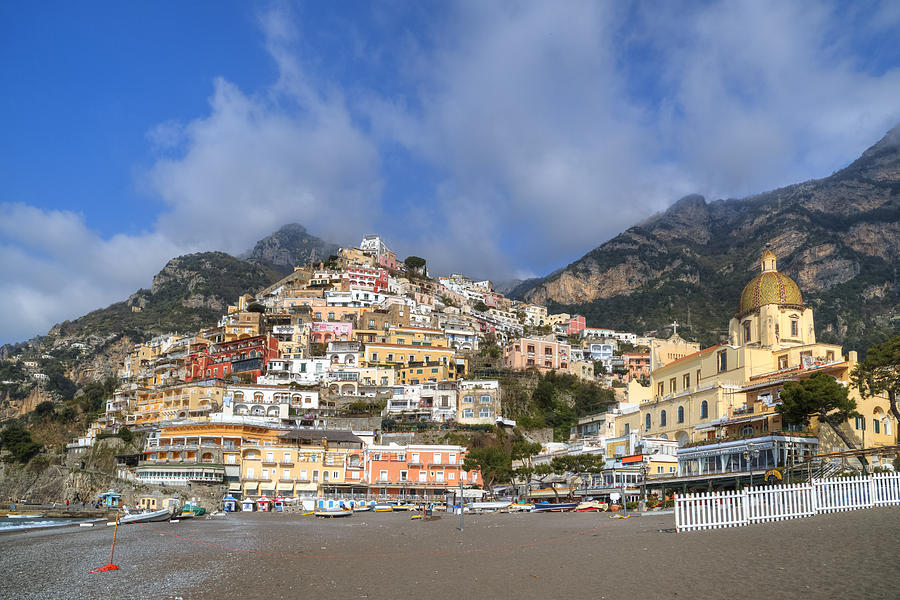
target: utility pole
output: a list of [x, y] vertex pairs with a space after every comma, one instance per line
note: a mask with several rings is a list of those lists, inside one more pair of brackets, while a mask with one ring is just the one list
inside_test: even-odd
[[462, 477], [460, 477], [459, 484], [459, 520], [459, 524], [458, 529], [463, 532], [463, 515], [464, 511], [463, 490], [463, 484]]

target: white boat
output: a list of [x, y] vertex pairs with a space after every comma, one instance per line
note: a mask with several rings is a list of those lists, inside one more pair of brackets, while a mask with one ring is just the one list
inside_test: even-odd
[[373, 508], [374, 512], [392, 512], [394, 509], [392, 505], [388, 504], [376, 504]]
[[483, 512], [500, 510], [508, 508], [511, 503], [509, 502], [496, 501], [492, 502], [485, 501], [483, 502], [473, 502], [468, 505], [471, 510], [477, 512]]
[[159, 522], [169, 520], [172, 515], [171, 511], [167, 508], [152, 512], [127, 514], [119, 519], [119, 524], [132, 523]]
[[44, 513], [16, 514], [11, 513], [6, 516], [11, 519], [21, 519], [36, 518], [40, 518], [44, 516]]
[[317, 517], [345, 517], [353, 515], [353, 511], [348, 509], [325, 509], [323, 510], [315, 510], [313, 514]]

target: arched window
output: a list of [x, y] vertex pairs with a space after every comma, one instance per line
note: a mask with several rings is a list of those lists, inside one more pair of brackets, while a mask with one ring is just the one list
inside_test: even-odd
[[708, 418], [708, 403], [707, 401], [703, 401], [701, 402], [700, 411], [700, 418], [703, 419]]
[[684, 421], [684, 408], [683, 406], [679, 406], [677, 410], [677, 422], [679, 423], [683, 423]]
[[748, 425], [748, 426], [743, 427], [740, 431], [741, 435], [751, 435], [755, 432], [753, 427]]
[[648, 431], [651, 427], [651, 416], [648, 412], [645, 417], [645, 427]]
[[660, 426], [662, 427], [666, 426], [667, 422], [667, 417], [666, 412], [664, 409], [660, 414]]

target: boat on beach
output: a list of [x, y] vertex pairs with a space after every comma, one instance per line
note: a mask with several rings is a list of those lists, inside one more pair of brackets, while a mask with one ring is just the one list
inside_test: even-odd
[[376, 504], [373, 508], [374, 512], [393, 512], [394, 508], [391, 504]]
[[44, 513], [8, 513], [6, 516], [11, 519], [19, 519], [40, 518], [44, 517]]
[[119, 519], [119, 524], [132, 523], [159, 522], [171, 520], [172, 512], [167, 508], [156, 511], [141, 513], [131, 513], [125, 515]]
[[313, 512], [314, 516], [319, 517], [328, 517], [332, 518], [337, 517], [345, 517], [353, 515], [353, 510], [349, 509], [323, 509], [321, 510], [316, 510]]
[[577, 501], [570, 503], [535, 503], [532, 512], [564, 512], [574, 510], [578, 505]]

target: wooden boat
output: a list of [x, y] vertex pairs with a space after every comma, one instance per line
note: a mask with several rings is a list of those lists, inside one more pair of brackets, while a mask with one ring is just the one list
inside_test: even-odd
[[159, 522], [171, 520], [172, 514], [168, 508], [156, 511], [144, 513], [135, 513], [127, 514], [119, 519], [119, 524], [132, 523]]
[[392, 512], [395, 508], [391, 505], [387, 504], [376, 504], [373, 508], [374, 512]]
[[401, 504], [397, 504], [392, 506], [393, 511], [402, 511], [415, 510], [415, 505], [404, 503]]
[[371, 511], [372, 507], [368, 505], [363, 504], [354, 507], [352, 512], [364, 512]]
[[313, 514], [317, 517], [345, 517], [353, 515], [353, 510], [347, 509], [326, 509], [324, 510], [315, 510]]
[[574, 509], [578, 506], [579, 503], [573, 502], [571, 503], [559, 503], [555, 504], [547, 503], [535, 503], [532, 512], [559, 512], [570, 511]]

